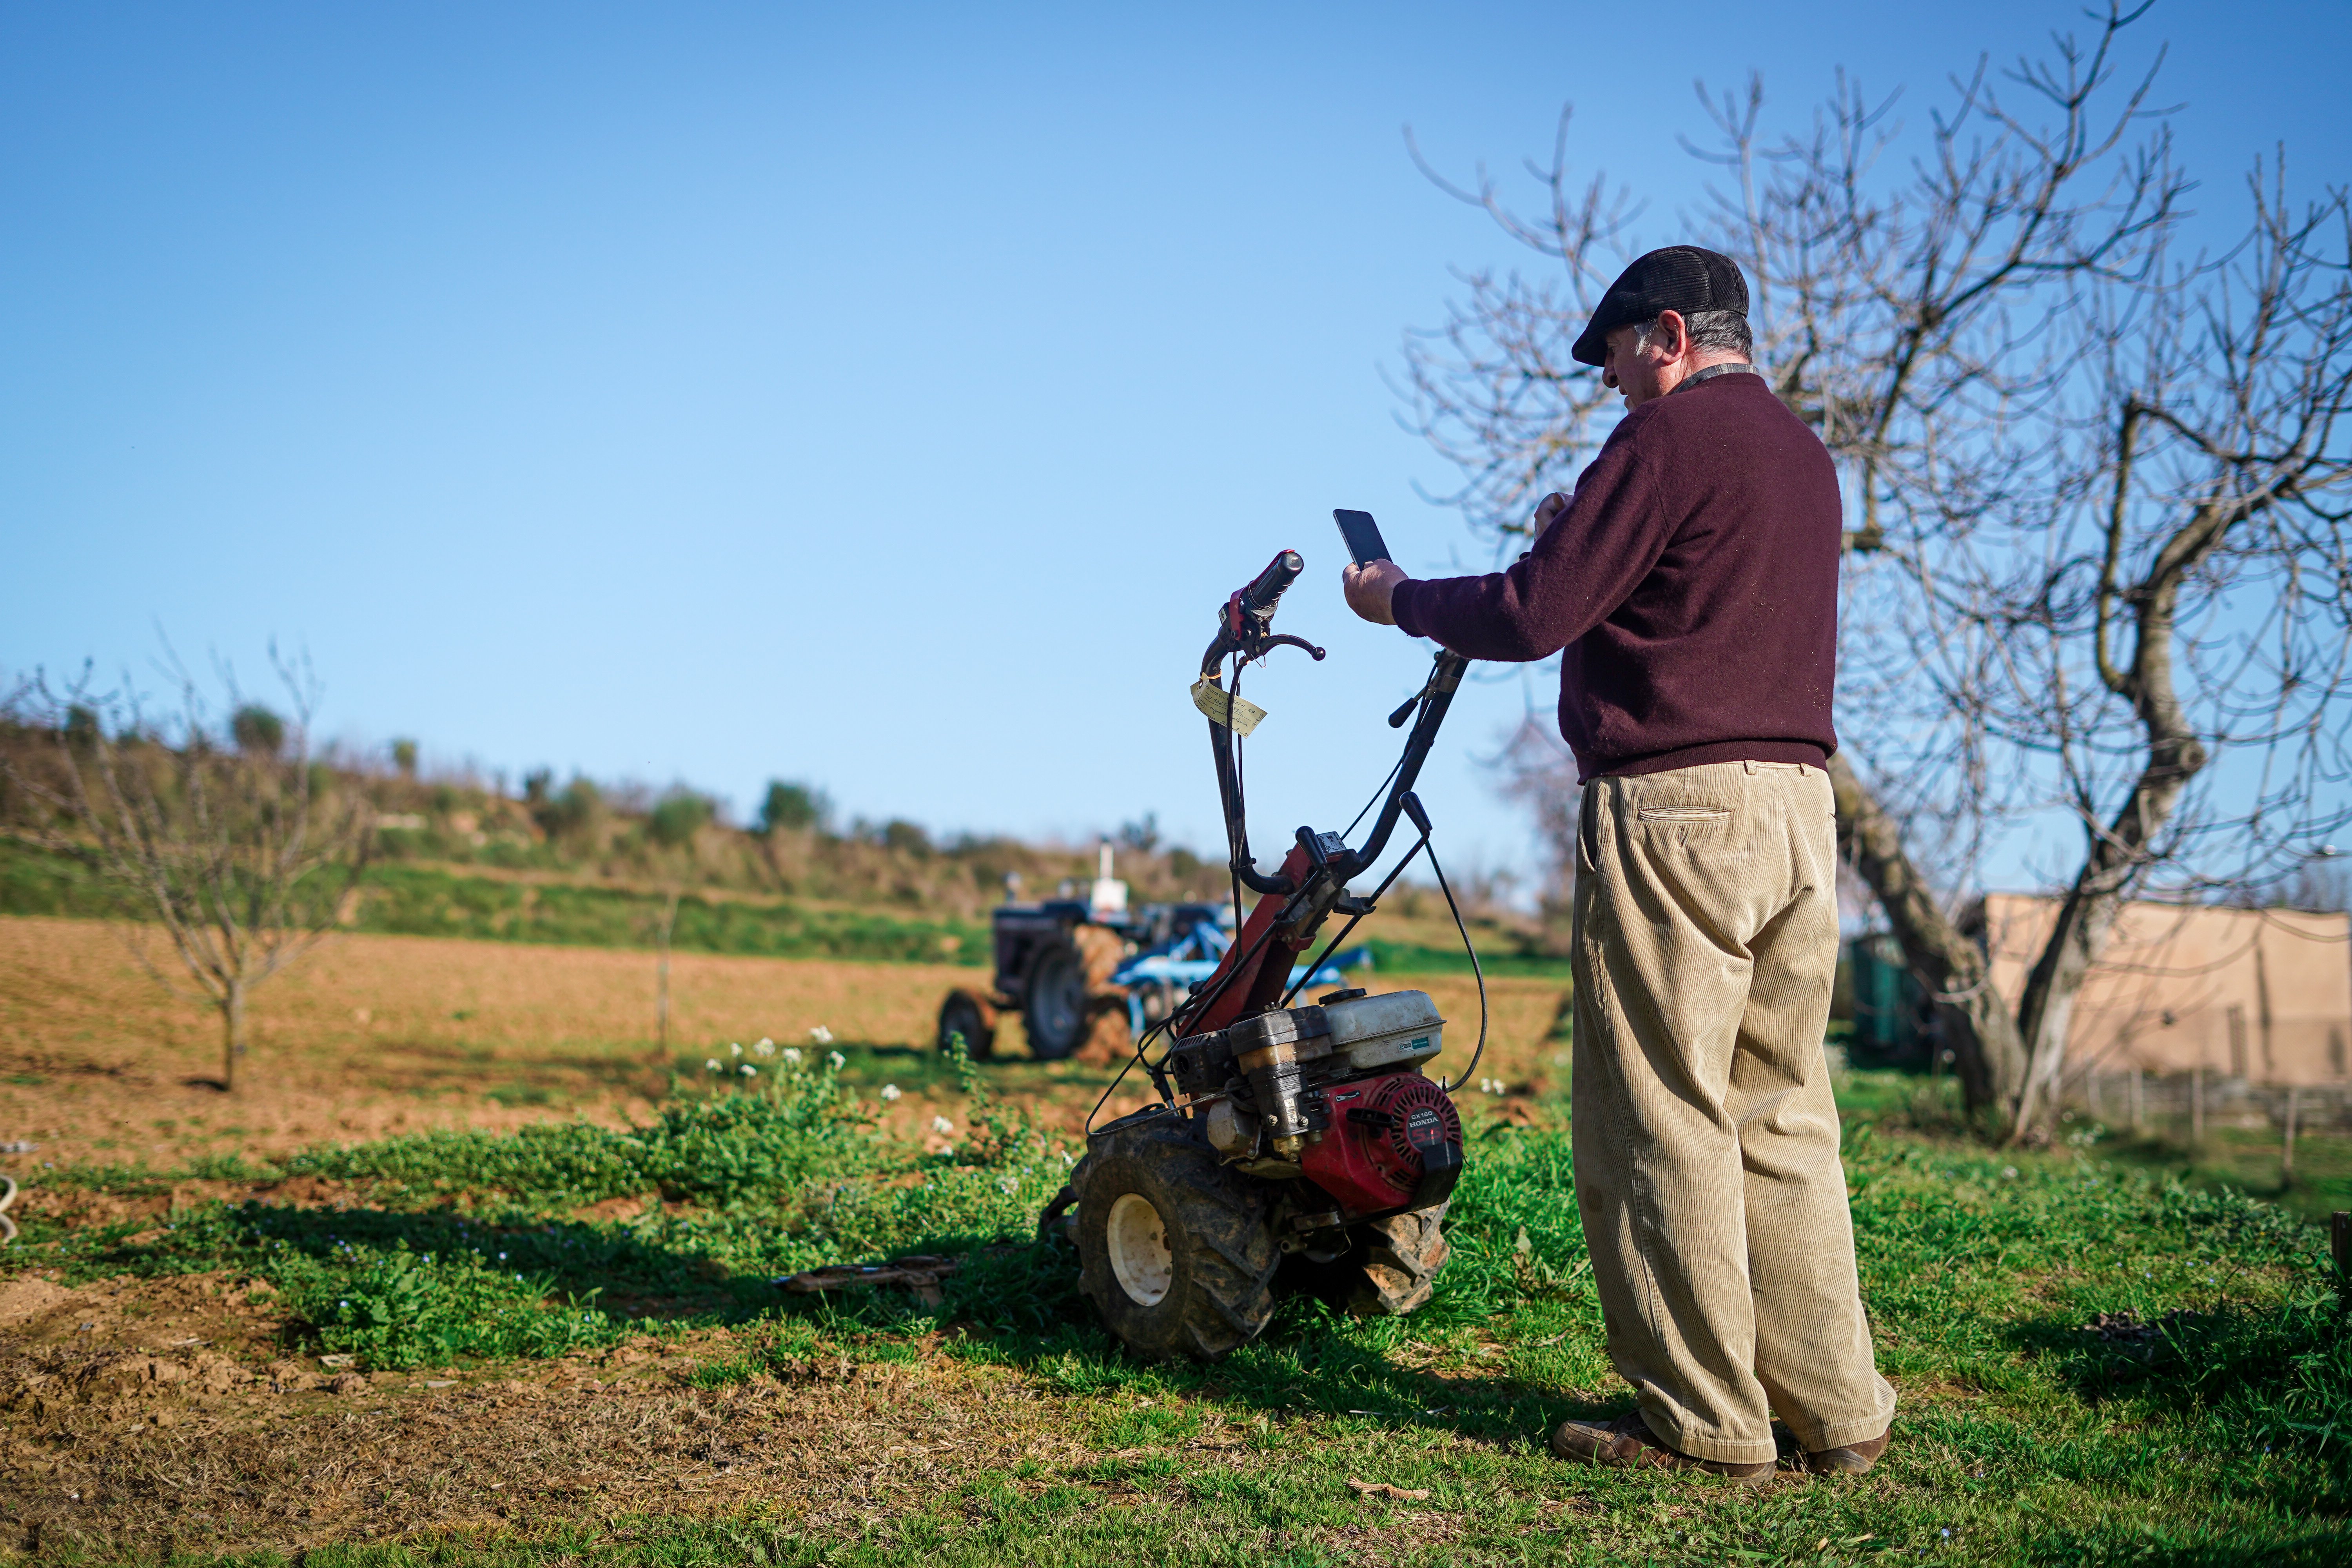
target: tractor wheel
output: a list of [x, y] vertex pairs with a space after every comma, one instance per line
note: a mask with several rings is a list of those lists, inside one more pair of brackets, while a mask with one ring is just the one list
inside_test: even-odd
[[1403, 1316], [1416, 1310], [1428, 1300], [1450, 1251], [1442, 1233], [1446, 1205], [1365, 1222], [1349, 1228], [1350, 1250], [1325, 1263], [1297, 1255], [1286, 1261], [1282, 1282], [1284, 1289], [1312, 1295], [1356, 1316]]
[[1067, 1058], [1086, 1038], [1091, 1022], [1087, 1006], [1088, 975], [1086, 959], [1076, 943], [1065, 938], [1043, 947], [1033, 962], [1026, 982], [1024, 1024], [1032, 1057], [1045, 1061]]
[[985, 1061], [991, 1058], [994, 1042], [996, 1016], [994, 1007], [970, 990], [958, 989], [950, 992], [941, 1005], [938, 1021], [937, 1046], [944, 1052], [951, 1037], [961, 1036], [968, 1057], [974, 1061]]
[[1259, 1334], [1273, 1313], [1272, 1280], [1282, 1257], [1273, 1230], [1269, 1190], [1223, 1166], [1181, 1117], [1162, 1114], [1117, 1125], [1098, 1137], [1075, 1173], [1081, 1289], [1093, 1300], [1107, 1329], [1133, 1353], [1150, 1359], [1219, 1360]]

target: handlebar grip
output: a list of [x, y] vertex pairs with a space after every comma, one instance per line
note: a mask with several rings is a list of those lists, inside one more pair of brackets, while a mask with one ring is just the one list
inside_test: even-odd
[[1244, 608], [1254, 612], [1270, 612], [1304, 569], [1303, 558], [1297, 551], [1286, 550], [1279, 552], [1259, 576], [1242, 591], [1240, 595]]

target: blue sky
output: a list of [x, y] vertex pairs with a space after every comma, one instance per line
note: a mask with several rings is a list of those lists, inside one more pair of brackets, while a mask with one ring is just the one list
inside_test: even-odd
[[[807, 778], [852, 812], [956, 829], [1080, 836], [1153, 810], [1178, 838], [1214, 845], [1214, 790], [1186, 688], [1215, 602], [1286, 544], [1310, 562], [1283, 620], [1333, 650], [1324, 665], [1281, 658], [1250, 689], [1273, 712], [1250, 756], [1261, 846], [1301, 822], [1344, 823], [1393, 754], [1379, 717], [1418, 680], [1424, 652], [1343, 612], [1332, 506], [1367, 507], [1415, 570], [1485, 562], [1455, 516], [1419, 498], [1448, 475], [1396, 416], [1400, 332], [1441, 319], [1455, 268], [1520, 264], [1508, 242], [1414, 172], [1399, 128], [1449, 172], [1545, 153], [1561, 101], [1579, 106], [1572, 156], [1646, 193], [1645, 240], [1669, 241], [1704, 178], [1675, 142], [1705, 130], [1688, 85], [1758, 70], [1790, 120], [1845, 67], [1924, 115], [1948, 71], [2038, 48], [2069, 5], [1693, 5], [1660, 11], [1616, 5], [1120, 7], [435, 5], [11, 6], [0, 12], [0, 670], [150, 668], [159, 627], [194, 658], [217, 650], [258, 689], [269, 637], [308, 649], [327, 686], [322, 729], [362, 744], [415, 734], [433, 759], [700, 784], [749, 809], [768, 777]], [[2165, 82], [2187, 160], [2217, 195], [2279, 142], [2308, 184], [2352, 175], [2340, 81], [2352, 5], [2159, 5], [2139, 47], [2173, 40]], [[1424, 790], [1456, 862], [1523, 859], [1528, 830], [1481, 767], [1528, 698], [1503, 671], [1465, 700]]]

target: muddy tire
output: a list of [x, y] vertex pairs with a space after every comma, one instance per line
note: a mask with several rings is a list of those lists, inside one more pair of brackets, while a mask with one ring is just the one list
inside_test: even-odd
[[1273, 1279], [1282, 1257], [1272, 1228], [1270, 1190], [1223, 1165], [1181, 1117], [1163, 1113], [1118, 1124], [1097, 1139], [1075, 1172], [1081, 1290], [1093, 1301], [1107, 1329], [1132, 1352], [1146, 1359], [1217, 1361], [1258, 1336], [1273, 1313]]
[[1414, 1210], [1354, 1226], [1358, 1247], [1349, 1261], [1355, 1266], [1345, 1304], [1349, 1312], [1362, 1316], [1401, 1316], [1413, 1312], [1429, 1300], [1436, 1277], [1451, 1253], [1442, 1229], [1447, 1205], [1440, 1204], [1426, 1210]]
[[1284, 1289], [1311, 1295], [1355, 1316], [1404, 1316], [1425, 1305], [1451, 1250], [1442, 1233], [1446, 1204], [1409, 1212], [1350, 1226], [1350, 1248], [1347, 1255], [1320, 1263], [1300, 1256], [1288, 1259], [1280, 1284]]
[[939, 1014], [936, 1046], [944, 1052], [951, 1037], [961, 1035], [967, 1055], [972, 1061], [986, 1061], [992, 1056], [997, 1016], [992, 1005], [971, 991], [960, 989], [950, 992], [943, 1002]]

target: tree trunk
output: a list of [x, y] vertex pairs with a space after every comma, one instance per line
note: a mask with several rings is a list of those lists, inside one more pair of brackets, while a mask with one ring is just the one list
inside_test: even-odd
[[2063, 903], [2042, 952], [2027, 979], [2020, 1006], [2017, 1032], [2028, 1054], [2011, 1121], [2011, 1142], [2038, 1137], [2056, 1111], [2073, 1005], [2090, 971], [2105, 949], [2133, 879], [2145, 861], [2147, 843], [2168, 818], [2181, 790], [2204, 760], [2204, 750], [2191, 738], [2184, 747], [2160, 745], [2116, 821], [2097, 837]]
[[[2011, 1128], [2011, 1142], [2040, 1137], [2055, 1113], [2072, 1007], [2091, 968], [2101, 954], [2135, 879], [2147, 865], [2189, 784], [2206, 764], [2210, 754], [2186, 717], [2175, 689], [2171, 656], [2180, 582], [2219, 546], [2231, 526], [2248, 513], [2243, 500], [2202, 505], [2166, 543], [2147, 577], [2126, 595], [2114, 589], [2112, 555], [2102, 579], [2102, 621], [2096, 654], [2103, 680], [2114, 693], [2129, 699], [2147, 737], [2147, 754], [2129, 795], [2107, 827], [2094, 829], [2088, 853], [2021, 999], [2017, 1028], [2028, 1055]], [[2109, 664], [2105, 634], [2105, 605], [2118, 601], [2131, 605], [2137, 620], [2133, 658], [2122, 670]]]
[[1969, 1110], [1992, 1112], [2007, 1124], [2022, 1089], [2028, 1058], [2014, 1019], [1992, 980], [1988, 958], [1954, 924], [1907, 857], [1899, 827], [1856, 774], [1843, 752], [1827, 763], [1837, 805], [1840, 844], [1885, 910], [1912, 973], [1929, 988], [1951, 1047]]
[[246, 1019], [245, 986], [240, 980], [231, 979], [227, 984], [219, 1003], [224, 1026], [224, 1066], [220, 1084], [225, 1092], [234, 1091], [236, 1062], [245, 1047]]

